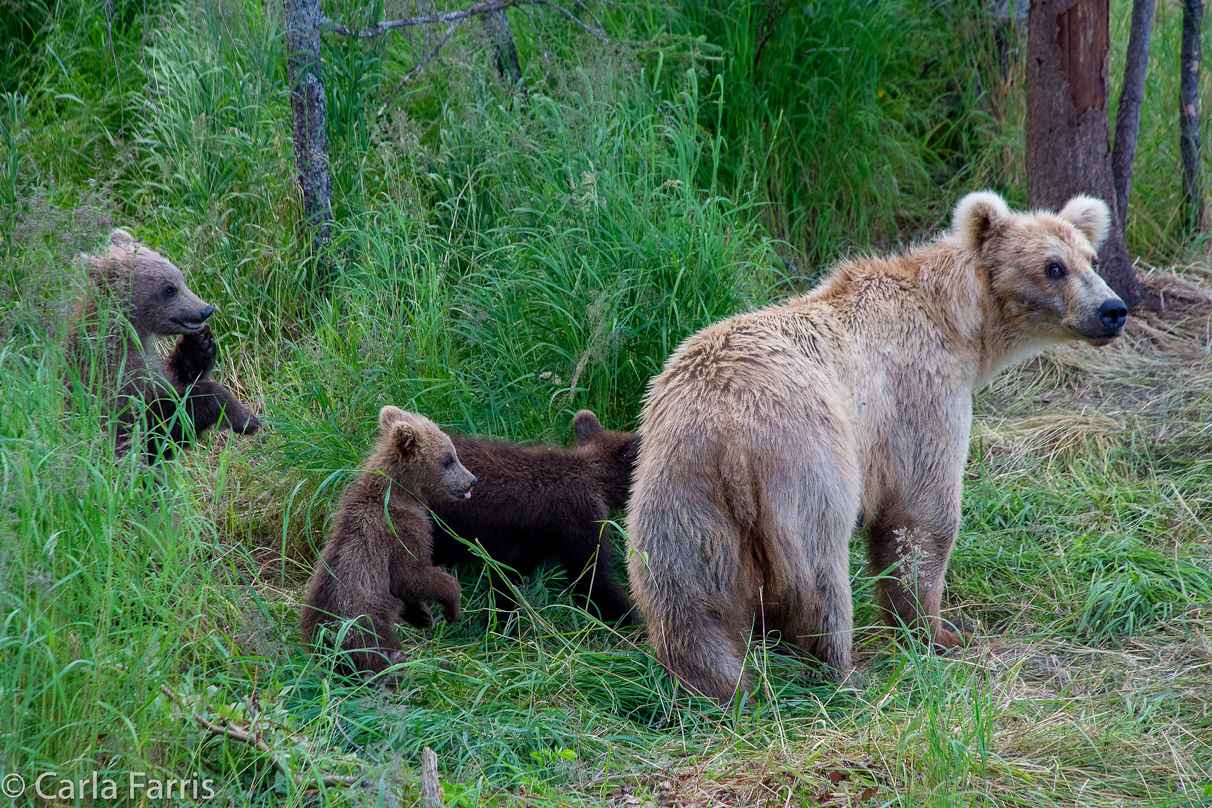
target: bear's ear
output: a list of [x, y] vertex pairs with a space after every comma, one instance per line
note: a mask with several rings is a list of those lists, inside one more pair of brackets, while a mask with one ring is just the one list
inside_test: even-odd
[[953, 231], [965, 248], [974, 251], [979, 251], [989, 239], [1011, 216], [1008, 206], [1000, 196], [992, 192], [984, 191], [967, 194], [956, 206], [952, 218]]
[[606, 432], [594, 413], [588, 410], [580, 410], [574, 417], [573, 426], [576, 446], [585, 446]]
[[408, 457], [418, 450], [419, 444], [417, 432], [412, 426], [404, 422], [397, 422], [391, 427], [390, 437], [393, 445], [402, 457]]
[[110, 245], [116, 247], [129, 248], [135, 246], [137, 243], [132, 234], [121, 228], [115, 228], [110, 235]]
[[381, 408], [379, 415], [379, 421], [380, 429], [385, 433], [391, 425], [402, 421], [406, 418], [404, 411], [393, 405], [387, 405]]
[[1107, 236], [1110, 226], [1110, 213], [1107, 204], [1100, 199], [1084, 195], [1079, 195], [1072, 198], [1059, 213], [1060, 218], [1072, 223], [1077, 230], [1082, 233], [1096, 250], [1100, 247]]

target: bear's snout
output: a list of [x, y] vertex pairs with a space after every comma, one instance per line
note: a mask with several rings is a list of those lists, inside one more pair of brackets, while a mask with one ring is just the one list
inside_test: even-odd
[[208, 304], [200, 313], [200, 319], [203, 321], [207, 320], [215, 311], [215, 306]]
[[1118, 334], [1125, 324], [1128, 313], [1126, 306], [1122, 300], [1117, 297], [1106, 300], [1102, 303], [1098, 312], [1100, 321], [1108, 330]]

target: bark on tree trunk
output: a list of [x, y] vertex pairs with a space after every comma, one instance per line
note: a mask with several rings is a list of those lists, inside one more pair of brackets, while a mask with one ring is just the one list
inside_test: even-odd
[[1203, 9], [1203, 0], [1185, 0], [1183, 18], [1181, 60], [1180, 95], [1180, 144], [1183, 169], [1183, 215], [1185, 227], [1188, 233], [1194, 233], [1202, 228], [1204, 210], [1200, 161], [1200, 110], [1199, 87], [1201, 52], [1200, 31]]
[[1112, 158], [1117, 213], [1122, 227], [1126, 233], [1131, 185], [1150, 46], [1150, 41], [1156, 0], [1134, 0], [1133, 11], [1124, 75], [1118, 110]]
[[503, 9], [497, 9], [481, 14], [484, 32], [493, 46], [495, 66], [500, 76], [511, 86], [516, 86], [521, 82], [522, 74], [509, 21]]
[[1130, 309], [1140, 306], [1144, 296], [1126, 247], [1121, 217], [1117, 211], [1110, 150], [1108, 106], [1109, 0], [1034, 0], [1030, 8], [1028, 26], [1026, 96], [1026, 160], [1029, 205], [1057, 210], [1073, 196], [1085, 193], [1105, 200], [1111, 209], [1111, 231], [1100, 252], [1100, 273]]
[[326, 97], [320, 71], [320, 0], [283, 0], [287, 24], [286, 37], [288, 74], [291, 90], [292, 131], [296, 170], [303, 197], [304, 218], [311, 230], [313, 251], [319, 257], [330, 237], [332, 216], [332, 189], [326, 128]]

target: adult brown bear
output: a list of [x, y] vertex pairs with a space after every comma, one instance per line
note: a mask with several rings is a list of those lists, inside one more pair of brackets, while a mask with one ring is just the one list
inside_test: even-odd
[[812, 294], [720, 322], [685, 340], [651, 384], [638, 431], [643, 435], [627, 519], [631, 588], [661, 663], [692, 689], [726, 703], [746, 685], [744, 662], [750, 635], [765, 628], [842, 674], [851, 667], [852, 621], [848, 542], [859, 515], [864, 514], [872, 569], [891, 572], [879, 582], [880, 602], [890, 622], [928, 628], [935, 646], [949, 647], [969, 639], [939, 621], [944, 573], [959, 527], [961, 492], [975, 389], [1009, 365], [1070, 339], [1105, 345], [1121, 333], [1128, 311], [1096, 273], [1096, 252], [1110, 221], [1105, 203], [1086, 197], [1073, 198], [1060, 213], [1014, 213], [993, 193], [974, 193], [957, 204], [951, 232], [897, 256], [843, 261]]

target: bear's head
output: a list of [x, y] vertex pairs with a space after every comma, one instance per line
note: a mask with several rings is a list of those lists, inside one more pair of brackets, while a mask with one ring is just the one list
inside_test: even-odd
[[471, 497], [472, 488], [477, 482], [476, 477], [461, 464], [450, 438], [425, 416], [405, 411], [388, 404], [381, 409], [379, 419], [381, 434], [378, 450], [372, 463], [424, 501], [448, 501]]
[[182, 334], [201, 331], [207, 319], [215, 309], [189, 289], [180, 270], [157, 252], [139, 243], [126, 230], [116, 229], [111, 234], [108, 255], [89, 257], [89, 274], [93, 284], [101, 294], [108, 296], [129, 320], [140, 337]]
[[588, 410], [581, 410], [574, 415], [573, 427], [577, 450], [590, 456], [599, 472], [600, 481], [610, 510], [618, 510], [625, 506], [628, 499], [635, 465], [641, 439], [637, 433], [609, 431], [604, 428], [594, 413]]
[[1097, 273], [1096, 251], [1108, 234], [1111, 216], [1105, 202], [1086, 196], [1073, 197], [1058, 214], [1044, 211], [1026, 213], [1012, 212], [1000, 196], [988, 191], [966, 195], [957, 205], [953, 217], [953, 235], [989, 273], [989, 286], [1002, 312], [1007, 326], [1027, 343], [1046, 343], [1081, 339], [1095, 345], [1106, 345], [1122, 332], [1128, 313], [1126, 306]]

